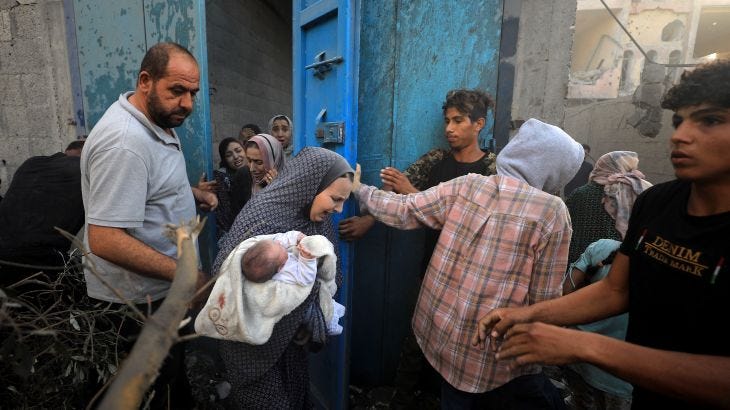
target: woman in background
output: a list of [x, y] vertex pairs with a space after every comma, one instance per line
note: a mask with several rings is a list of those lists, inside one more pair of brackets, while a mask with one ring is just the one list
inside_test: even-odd
[[235, 173], [246, 166], [246, 160], [243, 146], [236, 138], [225, 138], [220, 143], [218, 148], [220, 157], [219, 169], [213, 172], [214, 178], [217, 187], [215, 191], [218, 197], [219, 204], [215, 211], [217, 231], [217, 239], [220, 239], [230, 228], [236, 215], [233, 211], [231, 203], [232, 185], [232, 180]]
[[281, 144], [287, 159], [291, 158], [293, 150], [292, 138], [293, 132], [293, 124], [291, 120], [287, 115], [279, 114], [272, 117], [269, 121], [269, 133], [278, 140]]
[[277, 177], [278, 173], [284, 166], [286, 161], [282, 146], [277, 139], [268, 134], [257, 134], [249, 139], [245, 144], [245, 154], [249, 166], [239, 170], [234, 177], [232, 184], [232, 206], [235, 217], [252, 196], [270, 184]]
[[278, 170], [282, 169], [286, 161], [282, 145], [272, 136], [268, 134], [259, 134], [250, 138], [245, 145], [245, 153], [249, 166], [250, 173], [253, 180], [252, 193], [256, 193], [271, 183], [278, 174]]

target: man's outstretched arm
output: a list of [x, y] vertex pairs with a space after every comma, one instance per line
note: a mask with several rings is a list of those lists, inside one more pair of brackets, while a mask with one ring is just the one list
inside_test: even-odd
[[629, 261], [628, 257], [619, 252], [616, 257], [606, 278], [591, 285], [564, 296], [523, 307], [513, 308], [502, 308], [493, 310], [479, 320], [478, 329], [472, 340], [473, 345], [480, 345], [483, 349], [488, 336], [496, 339], [501, 337], [513, 326], [520, 323], [541, 322], [559, 325], [573, 325], [591, 322], [625, 312], [628, 308], [628, 283]]
[[649, 348], [598, 334], [541, 323], [524, 323], [513, 326], [505, 335], [496, 355], [497, 360], [510, 360], [517, 366], [535, 363], [550, 365], [560, 365], [578, 362], [586, 362], [599, 367], [614, 375], [643, 388], [693, 403], [698, 403], [730, 409], [730, 358], [718, 356], [700, 355]]

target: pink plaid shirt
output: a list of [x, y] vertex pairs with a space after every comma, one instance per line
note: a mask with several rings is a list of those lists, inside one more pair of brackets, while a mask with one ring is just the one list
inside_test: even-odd
[[509, 371], [507, 362], [496, 361], [490, 347], [484, 350], [471, 346], [471, 339], [475, 333], [478, 319], [491, 310], [501, 307], [526, 305], [561, 296], [561, 281], [567, 265], [568, 248], [572, 232], [568, 211], [561, 199], [543, 192], [511, 177], [469, 174], [416, 194], [400, 195], [363, 185], [355, 194], [362, 208], [384, 223], [400, 229], [412, 229], [424, 226], [442, 230], [424, 278], [412, 324], [417, 341], [431, 365], [455, 388], [468, 392], [484, 392], [496, 388], [521, 375], [539, 372], [539, 366]]

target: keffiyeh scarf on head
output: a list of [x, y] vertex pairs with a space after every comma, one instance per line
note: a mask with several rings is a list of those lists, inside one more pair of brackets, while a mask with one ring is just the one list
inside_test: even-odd
[[604, 195], [602, 201], [605, 210], [615, 221], [615, 226], [622, 238], [625, 236], [632, 207], [637, 196], [646, 189], [653, 185], [644, 179], [644, 174], [638, 170], [639, 159], [635, 152], [627, 151], [614, 151], [603, 155], [597, 161], [588, 179], [604, 187]]
[[[314, 222], [309, 219], [309, 210], [316, 195], [329, 184], [320, 187], [324, 179], [328, 178], [333, 167], [340, 167], [347, 163], [341, 156], [327, 149], [307, 147], [287, 163], [270, 186], [253, 197], [242, 209], [221, 246], [212, 271], [217, 273], [222, 263], [235, 246], [252, 236], [297, 230], [307, 235], [323, 235], [333, 243], [337, 244], [332, 222], [328, 216], [323, 222]], [[310, 307], [316, 300], [320, 288], [316, 284], [307, 300], [276, 324], [269, 340], [265, 344], [256, 346], [243, 343], [220, 341], [220, 354], [226, 366], [227, 379], [233, 386], [233, 395], [241, 408], [272, 405], [269, 403], [254, 403], [263, 397], [271, 398], [272, 389], [279, 388], [260, 381], [278, 379], [267, 375], [279, 371], [295, 371], [306, 376], [306, 354], [290, 352], [290, 346], [300, 325], [306, 321], [306, 316], [312, 313]], [[308, 380], [301, 380], [304, 386], [280, 386], [281, 389], [291, 389], [281, 394], [306, 391]], [[288, 358], [298, 358], [302, 363], [287, 363]], [[275, 364], [278, 369], [271, 369]]]
[[[249, 141], [255, 143], [259, 150], [266, 171], [273, 169], [280, 171], [284, 166], [286, 161], [282, 146], [276, 138], [268, 134], [257, 134], [249, 139]], [[254, 178], [255, 186], [261, 188], [265, 174], [258, 178]]]

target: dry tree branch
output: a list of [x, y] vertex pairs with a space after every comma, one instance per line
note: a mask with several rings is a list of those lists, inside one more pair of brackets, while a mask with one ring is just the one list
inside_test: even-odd
[[[127, 299], [114, 287], [99, 274], [93, 259], [89, 258], [88, 261], [91, 262], [89, 266], [91, 272], [96, 278], [100, 280], [102, 284], [110, 290], [132, 310], [139, 320], [144, 321], [148, 318], [136, 307], [136, 305]], [[57, 227], [54, 227], [59, 233], [68, 239], [79, 249], [84, 249], [83, 243], [77, 238], [66, 231]], [[84, 255], [85, 255], [91, 252], [84, 250]]]
[[[23, 408], [79, 408], [88, 398], [97, 381], [106, 381], [116, 371], [119, 361], [115, 359], [114, 353], [118, 332], [112, 324], [117, 316], [131, 318], [131, 312], [125, 306], [112, 311], [104, 302], [95, 302], [86, 295], [82, 272], [72, 268], [81, 264], [66, 263], [67, 269], [50, 276], [43, 273], [35, 274], [32, 281], [19, 281], [0, 290], [0, 343], [3, 351], [0, 360], [0, 403], [14, 403], [12, 407]], [[84, 339], [89, 340], [100, 347], [89, 346]]]
[[100, 404], [100, 408], [109, 409], [138, 409], [145, 393], [155, 380], [160, 367], [170, 348], [178, 339], [178, 325], [185, 315], [189, 303], [195, 293], [198, 273], [198, 259], [196, 249], [196, 241], [205, 221], [201, 222], [199, 218], [176, 227], [168, 226], [168, 236], [174, 228], [178, 252], [176, 273], [169, 292], [161, 305], [144, 326], [131, 352], [122, 365], [120, 370]]
[[[0, 265], [4, 265], [16, 267], [35, 269], [38, 269], [39, 271], [46, 270], [61, 270], [65, 268], [65, 266], [58, 266], [38, 265], [22, 263], [15, 262], [4, 260], [0, 260]], [[56, 228], [59, 230], [61, 229]]]

